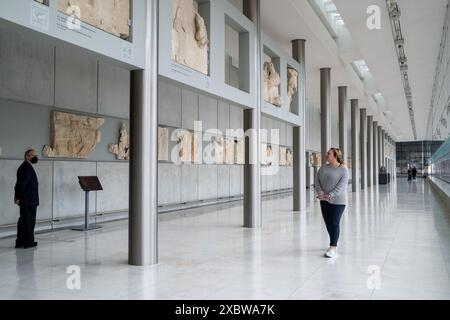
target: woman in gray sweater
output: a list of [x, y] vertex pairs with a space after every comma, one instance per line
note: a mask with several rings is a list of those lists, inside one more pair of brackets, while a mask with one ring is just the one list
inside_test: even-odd
[[344, 163], [342, 153], [338, 148], [331, 148], [328, 152], [326, 158], [328, 164], [320, 168], [315, 186], [317, 197], [320, 201], [321, 208], [326, 227], [330, 237], [330, 246], [325, 255], [326, 257], [331, 258], [336, 256], [340, 230], [340, 221], [347, 204], [347, 191], [349, 176], [348, 169]]

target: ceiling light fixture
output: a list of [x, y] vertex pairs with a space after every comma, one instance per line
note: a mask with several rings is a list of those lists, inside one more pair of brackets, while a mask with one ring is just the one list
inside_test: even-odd
[[408, 70], [408, 60], [405, 52], [404, 45], [405, 41], [402, 32], [400, 20], [401, 13], [400, 9], [396, 0], [386, 0], [386, 4], [389, 14], [394, 42], [398, 58], [399, 66], [402, 76], [402, 80], [404, 88], [405, 96], [407, 104], [409, 111], [412, 130], [413, 131], [414, 139], [417, 140], [417, 132], [414, 111], [413, 105], [412, 92], [409, 81]]

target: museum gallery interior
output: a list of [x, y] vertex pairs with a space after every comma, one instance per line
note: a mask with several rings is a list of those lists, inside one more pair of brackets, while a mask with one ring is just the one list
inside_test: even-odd
[[[0, 299], [450, 299], [450, 139], [448, 0], [279, 0], [8, 0], [0, 1], [0, 269]], [[315, 190], [320, 168], [327, 165], [327, 151], [338, 147], [349, 174], [347, 207], [342, 219], [339, 255], [332, 260], [322, 257], [328, 246], [328, 236]], [[40, 162], [33, 165], [38, 179], [39, 199], [35, 229], [36, 249], [14, 249], [20, 203], [14, 201], [17, 173], [27, 150], [36, 150]], [[82, 275], [78, 286], [71, 288], [67, 279], [74, 269]], [[413, 167], [418, 170], [413, 180], [407, 177]]]

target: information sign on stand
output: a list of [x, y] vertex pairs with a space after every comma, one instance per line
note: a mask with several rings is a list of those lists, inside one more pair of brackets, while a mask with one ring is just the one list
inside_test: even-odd
[[87, 231], [91, 230], [100, 229], [101, 226], [93, 224], [89, 224], [89, 193], [91, 192], [100, 191], [104, 190], [97, 176], [79, 176], [78, 178], [81, 189], [85, 192], [85, 221], [84, 226], [78, 227], [72, 230], [79, 231]]

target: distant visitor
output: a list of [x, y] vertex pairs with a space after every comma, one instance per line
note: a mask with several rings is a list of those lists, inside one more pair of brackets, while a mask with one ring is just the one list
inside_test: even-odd
[[412, 171], [412, 176], [413, 180], [416, 180], [417, 174], [417, 170], [416, 166], [413, 166]]

